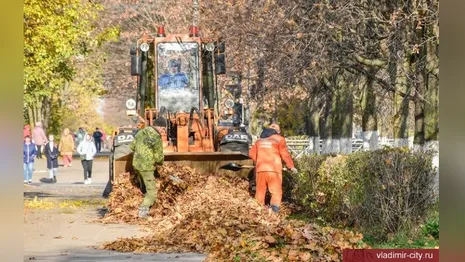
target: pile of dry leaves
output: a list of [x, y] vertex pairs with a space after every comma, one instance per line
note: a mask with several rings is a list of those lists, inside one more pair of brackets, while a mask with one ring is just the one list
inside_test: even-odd
[[[121, 174], [110, 197], [109, 206], [110, 211], [103, 220], [107, 222], [123, 221], [129, 223], [145, 223], [153, 232], [151, 236], [139, 239], [132, 238], [122, 239], [103, 245], [102, 248], [126, 252], [196, 252], [209, 254], [207, 261], [257, 261], [265, 258], [269, 261], [340, 261], [343, 248], [357, 248], [363, 235], [347, 231], [324, 227], [283, 218], [290, 213], [289, 207], [283, 207], [283, 212], [278, 216], [270, 214], [256, 203], [249, 193], [247, 181], [232, 177], [207, 175], [198, 174], [187, 167], [177, 167], [173, 165], [165, 165], [160, 172], [158, 203], [151, 211], [151, 217], [147, 220], [138, 220], [137, 215], [137, 208], [142, 199], [142, 195], [129, 174]], [[174, 183], [168, 175], [175, 175], [184, 182]], [[129, 192], [119, 192], [125, 189]]]
[[[149, 214], [153, 217], [164, 217], [173, 212], [173, 207], [175, 206], [177, 197], [187, 190], [192, 189], [196, 184], [205, 182], [208, 177], [196, 173], [189, 167], [183, 166], [179, 166], [172, 164], [164, 164], [158, 171], [159, 177], [157, 180], [157, 203], [151, 209]], [[122, 173], [115, 176], [112, 193], [110, 195], [107, 206], [109, 211], [102, 220], [103, 223], [114, 223], [143, 224], [151, 220], [141, 219], [137, 218], [138, 212], [138, 208], [143, 198], [143, 194], [140, 188], [140, 183], [136, 175], [132, 173]]]

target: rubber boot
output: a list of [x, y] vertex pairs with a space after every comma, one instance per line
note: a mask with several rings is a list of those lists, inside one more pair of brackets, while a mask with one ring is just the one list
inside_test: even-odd
[[279, 206], [273, 205], [271, 205], [271, 208], [274, 213], [278, 213], [279, 211]]
[[144, 218], [148, 217], [149, 209], [149, 207], [143, 206], [141, 207], [139, 207], [139, 212], [138, 214], [139, 218]]

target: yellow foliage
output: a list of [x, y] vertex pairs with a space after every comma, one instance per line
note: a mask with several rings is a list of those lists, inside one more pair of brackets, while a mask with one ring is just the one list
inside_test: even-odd
[[105, 205], [105, 201], [99, 200], [66, 200], [61, 202], [48, 199], [41, 199], [40, 201], [36, 195], [33, 200], [24, 200], [24, 209], [41, 209], [45, 210], [57, 208], [63, 209], [76, 208], [81, 208], [85, 207], [94, 206]]
[[45, 209], [45, 210], [54, 208], [56, 204], [50, 201], [40, 200], [39, 201], [36, 195], [33, 200], [25, 200], [24, 203], [24, 208], [27, 209]]

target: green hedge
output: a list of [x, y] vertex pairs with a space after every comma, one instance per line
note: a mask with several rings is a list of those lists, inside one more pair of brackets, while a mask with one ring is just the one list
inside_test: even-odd
[[300, 174], [285, 176], [284, 187], [284, 199], [298, 205], [306, 215], [318, 219], [336, 226], [353, 227], [367, 234], [378, 236], [382, 239], [390, 235], [408, 231], [425, 221], [429, 209], [435, 200], [433, 187], [436, 171], [432, 164], [433, 152], [428, 151], [418, 152], [412, 152], [405, 148], [391, 148], [368, 152], [359, 152], [342, 156], [305, 156], [296, 161]]

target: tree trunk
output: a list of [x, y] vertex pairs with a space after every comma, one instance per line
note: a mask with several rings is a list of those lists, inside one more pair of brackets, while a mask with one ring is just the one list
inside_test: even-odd
[[70, 82], [66, 80], [65, 80], [63, 84], [63, 86], [60, 98], [58, 99], [59, 103], [59, 106], [63, 106], [64, 105], [63, 102], [67, 101], [67, 100], [69, 96], [69, 92]]
[[278, 101], [281, 101], [280, 92], [277, 88], [274, 92], [276, 93], [273, 95], [274, 99], [274, 105], [273, 116], [273, 120], [271, 120], [275, 123], [278, 123], [278, 114], [279, 116], [278, 107]]
[[[409, 104], [410, 98], [408, 94], [410, 93], [408, 78], [410, 71], [409, 59], [407, 55], [408, 45], [406, 42], [406, 26], [401, 22], [396, 22], [399, 23], [398, 27], [394, 33], [391, 48], [390, 62], [392, 63], [390, 70], [390, 76], [391, 84], [394, 84], [395, 91], [394, 98], [393, 137], [394, 135], [394, 146], [399, 147], [408, 146], [408, 124]], [[400, 93], [407, 94], [404, 98]]]
[[33, 106], [31, 107], [32, 111], [34, 120], [34, 127], [35, 127], [37, 122], [39, 121], [38, 116], [38, 111], [37, 106]]
[[265, 79], [265, 60], [262, 58], [257, 61], [256, 65], [257, 71], [257, 79], [255, 82], [255, 87], [251, 95], [257, 101], [256, 108], [259, 111], [251, 110], [252, 113], [251, 134], [255, 133], [256, 136], [259, 136], [262, 129], [264, 125], [264, 120], [262, 116], [263, 115], [258, 112], [263, 111], [264, 98], [265, 92], [265, 87], [264, 83]]
[[352, 135], [353, 113], [353, 92], [352, 94], [353, 86], [353, 81], [348, 86], [347, 83], [343, 86], [342, 98], [341, 127], [341, 140], [340, 138], [341, 152], [343, 154], [348, 154], [352, 153]]
[[250, 112], [252, 112], [252, 114], [248, 117], [250, 117], [249, 122], [249, 133], [252, 135], [258, 136], [260, 134], [258, 134], [261, 127], [259, 126], [258, 119], [258, 112], [255, 110], [259, 108], [257, 103], [255, 102], [251, 103], [249, 103]]
[[342, 129], [342, 119], [341, 119], [343, 107], [343, 99], [341, 93], [345, 84], [343, 79], [341, 75], [337, 75], [334, 85], [335, 90], [332, 94], [333, 99], [332, 100], [332, 114], [331, 112], [332, 120], [331, 134], [332, 138], [332, 146], [331, 153], [335, 154], [339, 154], [341, 150], [340, 142]]
[[49, 123], [50, 125], [51, 112], [52, 114], [51, 109], [53, 96], [51, 97], [44, 97], [43, 100], [42, 104], [43, 122], [44, 128], [49, 129], [50, 129]]
[[320, 153], [320, 136], [319, 123], [320, 119], [319, 114], [319, 109], [316, 96], [316, 93], [313, 93], [313, 95], [309, 100], [309, 109], [307, 117], [307, 130], [309, 137], [309, 153], [311, 154], [315, 154], [319, 155]]
[[[439, 129], [438, 124], [439, 116], [438, 111], [439, 103], [438, 98], [439, 82], [438, 78], [439, 70], [438, 45], [436, 40], [427, 42], [426, 47], [427, 52], [426, 59], [426, 88], [427, 88], [425, 97], [427, 101], [425, 104], [425, 141], [437, 141]], [[432, 29], [429, 29], [429, 35], [433, 34]]]
[[[408, 128], [409, 98], [409, 85], [407, 76], [409, 76], [409, 61], [407, 53], [409, 49], [409, 42], [407, 38], [408, 21], [400, 19], [395, 19], [393, 22], [395, 26], [394, 31], [390, 39], [389, 54], [389, 64], [388, 68], [390, 80], [390, 85], [394, 87], [393, 107], [394, 113], [392, 120], [394, 146], [399, 147], [408, 146]], [[403, 4], [399, 1], [388, 2], [388, 12], [399, 12], [397, 11], [408, 13], [406, 5], [401, 5]], [[405, 97], [400, 94], [402, 93], [407, 95]]]
[[377, 150], [379, 147], [378, 142], [379, 138], [378, 127], [378, 120], [376, 110], [376, 97], [374, 93], [374, 80], [371, 74], [375, 75], [375, 70], [369, 70], [370, 73], [362, 83], [365, 85], [363, 89], [362, 108], [362, 126], [363, 148], [365, 151], [372, 150]]
[[[420, 47], [419, 53], [416, 57], [415, 61], [411, 68], [413, 73], [415, 72], [413, 80], [415, 93], [414, 94], [414, 119], [415, 123], [414, 132], [414, 149], [419, 149], [423, 147], [425, 143], [425, 117], [424, 113], [425, 101], [424, 101], [426, 86], [425, 88], [424, 74], [425, 70], [426, 54], [426, 48], [420, 44], [425, 40], [425, 33], [426, 31], [424, 27], [420, 28], [417, 28], [414, 36], [414, 43], [418, 44]], [[415, 7], [416, 3], [413, 3]]]
[[27, 107], [28, 118], [30, 127], [32, 128], [33, 127], [35, 123], [35, 119], [33, 109], [29, 104]]
[[419, 78], [415, 85], [415, 108], [414, 112], [415, 116], [415, 128], [414, 141], [414, 145], [423, 146], [425, 142], [424, 123], [424, 100], [422, 99], [424, 96], [424, 83]]
[[321, 153], [323, 154], [327, 154], [331, 153], [332, 145], [332, 91], [328, 91], [325, 95], [325, 101], [323, 117], [320, 118], [320, 122], [319, 124], [320, 130], [320, 134], [322, 141], [322, 146]]
[[[394, 97], [394, 103], [395, 113], [393, 126], [394, 128], [394, 145], [397, 147], [405, 147], [409, 145], [408, 140], [408, 126], [409, 104], [410, 100], [409, 95], [402, 97], [400, 94], [396, 93]], [[401, 64], [397, 66], [397, 71], [395, 85], [395, 89], [405, 94], [410, 94], [410, 87], [407, 76], [410, 70], [409, 61], [406, 57], [404, 57]]]
[[39, 99], [37, 99], [37, 103], [35, 107], [36, 121], [37, 122], [42, 122], [43, 125], [43, 121], [42, 106], [42, 101]]

